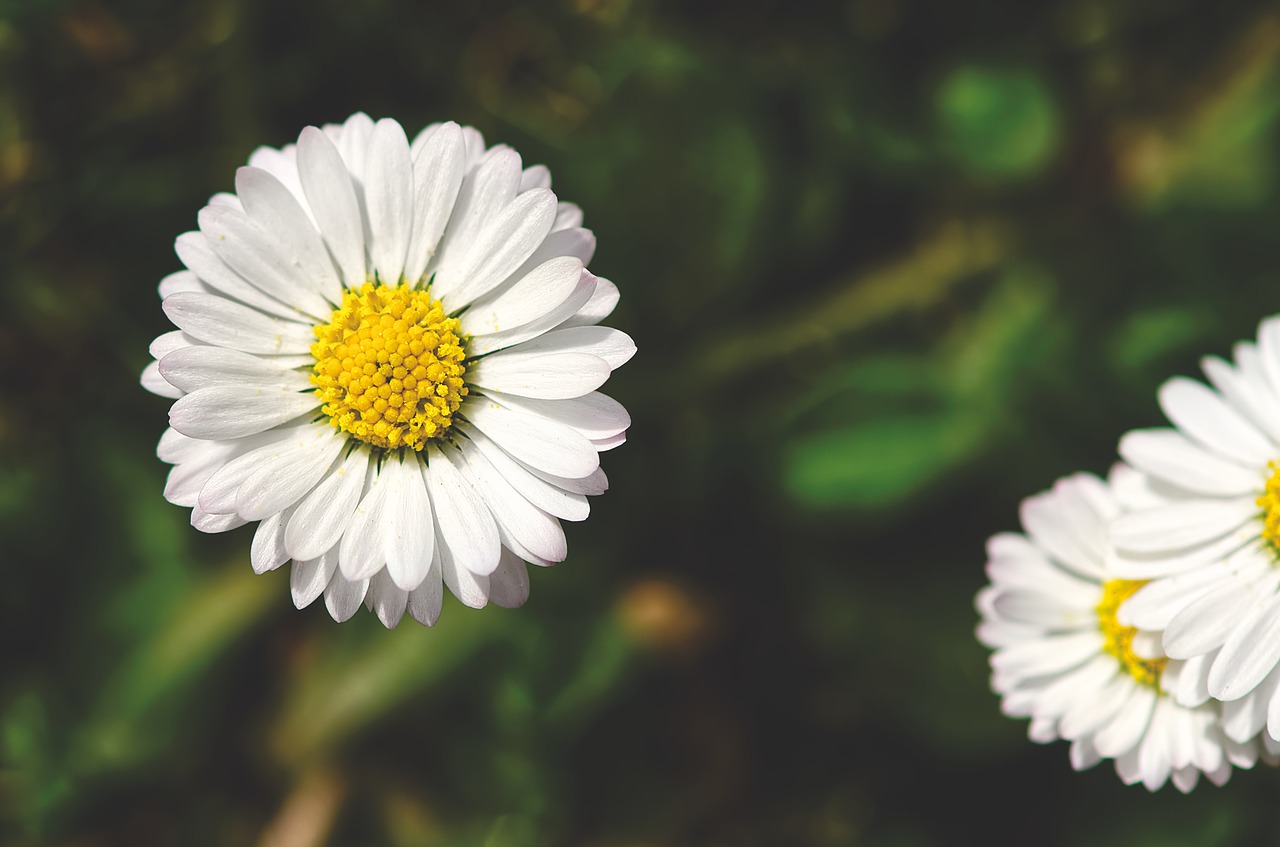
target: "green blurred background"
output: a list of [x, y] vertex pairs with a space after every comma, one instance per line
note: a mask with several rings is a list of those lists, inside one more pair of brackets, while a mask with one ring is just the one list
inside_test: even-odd
[[[1280, 774], [1263, 769], [1187, 796], [1123, 787], [1108, 766], [1075, 775], [1062, 744], [1039, 748], [999, 712], [972, 629], [987, 535], [1015, 527], [1018, 500], [1076, 469], [1106, 472], [1123, 429], [1158, 423], [1155, 386], [1248, 335], [1279, 305], [1280, 15], [1265, 2], [847, 0], [843, 2], [583, 0], [429, 3], [329, 0], [0, 0], [0, 712], [0, 843], [18, 845], [390, 845], [1086, 845], [1272, 844]], [[453, 118], [551, 168], [560, 197], [581, 203], [601, 245], [592, 266], [624, 292], [613, 322], [636, 337], [641, 352], [608, 386], [634, 413], [630, 443], [604, 457], [613, 486], [585, 524], [569, 525], [570, 560], [535, 574], [524, 609], [471, 611], [450, 600], [437, 627], [384, 630], [370, 613], [337, 626], [320, 605], [294, 611], [284, 570], [256, 578], [247, 563], [251, 529], [206, 537], [160, 496], [166, 469], [153, 455], [168, 405], [137, 386], [149, 339], [167, 329], [154, 286], [178, 266], [171, 244], [256, 145], [288, 143], [305, 124], [341, 120], [356, 109], [418, 126]]]

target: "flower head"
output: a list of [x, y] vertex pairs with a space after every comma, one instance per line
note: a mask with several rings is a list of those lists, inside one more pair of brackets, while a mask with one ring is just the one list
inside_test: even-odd
[[517, 152], [501, 145], [486, 149], [479, 132], [450, 123], [429, 126], [410, 141], [398, 123], [355, 114], [343, 124], [304, 129], [295, 145], [257, 150], [237, 173], [234, 194], [217, 194], [198, 216], [199, 229], [178, 237], [175, 249], [186, 268], [160, 282], [163, 309], [178, 329], [156, 338], [141, 382], [152, 392], [175, 399], [157, 454], [172, 465], [164, 496], [192, 510], [192, 525], [214, 533], [259, 520], [251, 550], [253, 568], [262, 573], [292, 560], [293, 601], [301, 608], [322, 595], [333, 618], [345, 621], [363, 602], [391, 627], [406, 613], [428, 626], [437, 620], [445, 585], [466, 605], [520, 605], [528, 596], [527, 563], [546, 566], [566, 558], [561, 520], [584, 520], [588, 497], [607, 489], [598, 454], [622, 443], [630, 420], [623, 406], [597, 390], [636, 350], [628, 335], [599, 324], [617, 305], [617, 288], [586, 270], [596, 243], [575, 205], [557, 202], [545, 167], [524, 168]]
[[[1125, 625], [1122, 611], [1142, 582], [1117, 578], [1108, 568], [1107, 524], [1121, 513], [1111, 485], [1082, 473], [1059, 481], [1051, 490], [1026, 499], [1022, 506], [1022, 523], [1027, 534], [1000, 534], [989, 540], [987, 570], [992, 583], [978, 594], [979, 640], [995, 650], [991, 658], [992, 684], [1007, 715], [1031, 718], [1029, 736], [1042, 744], [1061, 738], [1071, 742], [1070, 760], [1078, 771], [1109, 757], [1115, 760], [1116, 773], [1128, 784], [1140, 783], [1153, 792], [1170, 780], [1183, 793], [1192, 790], [1202, 773], [1218, 785], [1228, 780], [1232, 766], [1251, 767], [1259, 757], [1257, 741], [1236, 742], [1226, 737], [1219, 726], [1219, 703], [1184, 707], [1162, 691], [1162, 682], [1182, 668], [1159, 652], [1159, 634]], [[1120, 467], [1112, 479], [1131, 472]]]
[[1116, 573], [1150, 581], [1127, 606], [1123, 615], [1130, 624], [1164, 630], [1164, 648], [1170, 656], [1185, 660], [1185, 671], [1173, 690], [1182, 703], [1193, 704], [1212, 698], [1224, 701], [1224, 730], [1234, 739], [1250, 738], [1266, 726], [1268, 748], [1280, 750], [1280, 443], [1280, 318], [1270, 318], [1261, 323], [1257, 343], [1238, 343], [1233, 364], [1212, 356], [1202, 362], [1212, 387], [1181, 376], [1166, 382], [1159, 391], [1159, 403], [1174, 427], [1130, 431], [1120, 440], [1120, 454], [1141, 473], [1119, 492], [1130, 512], [1114, 524], [1112, 538], [1117, 551], [1113, 566]]

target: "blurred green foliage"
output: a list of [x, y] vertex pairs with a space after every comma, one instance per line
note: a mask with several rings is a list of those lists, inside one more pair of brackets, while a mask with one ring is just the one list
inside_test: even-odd
[[[587, 0], [535, 2], [0, 0], [0, 531], [7, 562], [0, 602], [0, 843], [20, 845], [944, 845], [1193, 845], [1273, 843], [1275, 772], [1237, 773], [1229, 788], [1149, 797], [1106, 770], [1072, 774], [1063, 744], [1038, 749], [998, 709], [972, 629], [986, 536], [1015, 527], [1017, 501], [1075, 469], [1106, 471], [1122, 430], [1156, 423], [1155, 386], [1245, 336], [1280, 303], [1276, 170], [1280, 85], [1280, 16], [1264, 2], [843, 0], [839, 2]], [[336, 626], [321, 609], [292, 610], [285, 573], [251, 574], [247, 530], [205, 537], [161, 497], [165, 468], [153, 455], [167, 405], [136, 386], [150, 339], [166, 329], [154, 285], [178, 265], [170, 245], [254, 148], [361, 109], [410, 127], [455, 118], [551, 167], [560, 196], [581, 204], [601, 243], [592, 269], [618, 282], [624, 297], [613, 322], [635, 335], [641, 352], [609, 385], [635, 416], [630, 443], [604, 457], [614, 487], [570, 533], [570, 560], [534, 576], [525, 609], [470, 611], [451, 601], [437, 627], [384, 631], [371, 614]]]

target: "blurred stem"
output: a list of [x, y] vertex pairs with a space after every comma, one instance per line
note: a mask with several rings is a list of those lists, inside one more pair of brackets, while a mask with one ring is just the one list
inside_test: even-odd
[[815, 300], [788, 314], [735, 333], [702, 353], [695, 366], [707, 380], [726, 381], [763, 364], [801, 353], [843, 335], [859, 332], [905, 312], [919, 311], [942, 301], [956, 284], [975, 274], [995, 267], [1009, 255], [1013, 240], [1006, 224], [990, 221], [957, 221], [948, 225], [899, 260], [837, 285], [834, 293]]
[[326, 842], [335, 822], [343, 800], [348, 792], [348, 785], [333, 769], [326, 767], [313, 767], [304, 771], [279, 810], [258, 841], [258, 847], [318, 847]]

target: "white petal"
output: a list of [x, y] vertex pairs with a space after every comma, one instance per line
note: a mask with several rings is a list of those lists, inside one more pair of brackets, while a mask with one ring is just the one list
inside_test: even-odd
[[529, 597], [530, 585], [528, 570], [524, 562], [509, 550], [504, 549], [498, 568], [489, 576], [489, 599], [498, 606], [504, 608], [517, 608], [523, 605]]
[[439, 537], [436, 543], [439, 559], [439, 569], [443, 582], [456, 597], [465, 605], [471, 608], [482, 608], [488, 603], [489, 587], [489, 575], [477, 573], [457, 563], [453, 560], [449, 546], [444, 537]]
[[224, 207], [206, 207], [197, 215], [200, 229], [215, 253], [226, 265], [263, 292], [287, 305], [293, 306], [314, 318], [323, 319], [331, 313], [332, 307], [317, 291], [312, 281], [303, 270], [296, 255], [243, 212]]
[[216, 295], [193, 292], [182, 292], [168, 297], [161, 306], [172, 322], [189, 335], [206, 342], [250, 353], [267, 354], [300, 354], [308, 352], [315, 338], [312, 326], [271, 317], [251, 308]]
[[269, 295], [228, 266], [215, 252], [209, 241], [202, 232], [195, 231], [182, 234], [175, 240], [175, 251], [179, 258], [204, 284], [199, 290], [173, 293], [194, 293], [211, 294], [215, 291], [270, 315], [292, 321], [311, 321], [309, 317], [300, 312], [293, 304], [284, 303]]
[[259, 520], [294, 505], [318, 483], [334, 463], [344, 442], [326, 426], [314, 437], [304, 437], [258, 449], [252, 453], [259, 466], [245, 480], [236, 492], [235, 513], [248, 520]]
[[242, 167], [237, 171], [236, 180], [237, 191], [250, 218], [284, 248], [302, 271], [307, 284], [331, 304], [341, 303], [342, 287], [338, 272], [312, 219], [294, 192], [269, 172], [255, 167]]
[[481, 230], [473, 247], [458, 261], [442, 265], [437, 275], [441, 298], [451, 312], [466, 306], [498, 285], [523, 264], [547, 235], [554, 215], [555, 197], [549, 190], [534, 189], [519, 196], [500, 211]]
[[262, 432], [293, 420], [315, 409], [319, 404], [314, 394], [236, 385], [215, 385], [189, 394], [175, 402], [170, 410], [170, 425], [190, 437], [208, 439], [231, 439]]
[[326, 607], [334, 620], [341, 623], [353, 616], [364, 600], [369, 584], [369, 579], [349, 580], [339, 571], [332, 575], [324, 592]]
[[572, 352], [539, 354], [526, 354], [505, 350], [483, 358], [471, 365], [467, 374], [467, 381], [479, 387], [521, 396], [555, 400], [576, 398], [593, 391], [607, 381], [610, 371], [608, 363], [592, 354]]
[[1212, 541], [1226, 535], [1254, 517], [1257, 512], [1255, 498], [1247, 497], [1227, 500], [1200, 500], [1169, 503], [1164, 506], [1129, 513], [1117, 518], [1111, 526], [1111, 542], [1123, 550], [1139, 553], [1149, 553], [1177, 550]]
[[389, 629], [395, 628], [402, 618], [406, 610], [409, 598], [409, 593], [395, 584], [384, 569], [370, 579], [367, 601], [383, 625]]
[[414, 192], [413, 229], [408, 248], [404, 276], [411, 283], [416, 283], [423, 275], [450, 218], [465, 173], [465, 145], [462, 132], [457, 124], [451, 122], [441, 125], [414, 148], [413, 173]]
[[246, 520], [234, 514], [212, 514], [205, 511], [198, 506], [192, 508], [191, 519], [191, 525], [198, 530], [207, 533], [218, 533], [237, 528], [246, 524]]
[[1176, 377], [1164, 383], [1159, 392], [1160, 404], [1165, 413], [1177, 427], [1196, 441], [1222, 455], [1253, 466], [1264, 468], [1268, 462], [1276, 458], [1277, 448], [1273, 443], [1211, 389], [1201, 383], [1182, 377]]
[[292, 514], [292, 509], [286, 509], [262, 520], [257, 527], [251, 546], [251, 564], [255, 573], [261, 574], [278, 568], [291, 558], [284, 545], [284, 528]]
[[423, 582], [409, 594], [408, 613], [424, 626], [434, 626], [439, 617], [443, 596], [443, 587], [441, 575], [441, 567], [437, 558], [429, 570]]
[[330, 581], [335, 576], [338, 560], [338, 552], [335, 548], [327, 551], [321, 556], [311, 560], [294, 560], [291, 568], [290, 581], [292, 598], [296, 608], [301, 609], [309, 605], [324, 592]]
[[598, 453], [587, 439], [571, 428], [535, 415], [508, 409], [488, 399], [467, 398], [461, 409], [467, 421], [482, 432], [513, 457], [531, 467], [559, 477], [577, 479], [588, 476], [599, 467]]
[[1175, 430], [1163, 428], [1132, 431], [1123, 436], [1119, 445], [1119, 452], [1122, 458], [1139, 469], [1189, 491], [1215, 496], [1229, 497], [1247, 494], [1258, 490], [1264, 481], [1259, 478], [1256, 468], [1245, 467], [1197, 445]]
[[1141, 741], [1149, 723], [1156, 699], [1154, 690], [1146, 686], [1135, 686], [1132, 699], [1125, 707], [1121, 708], [1114, 718], [1094, 736], [1094, 743], [1099, 752], [1105, 757], [1116, 758], [1135, 749]]
[[172, 294], [184, 291], [208, 292], [208, 288], [199, 279], [194, 272], [187, 270], [172, 273], [163, 278], [158, 286], [158, 293], [162, 300]]
[[523, 496], [540, 509], [559, 518], [575, 521], [585, 520], [589, 513], [589, 505], [585, 495], [567, 491], [535, 475], [478, 431], [472, 429], [463, 445], [464, 454], [478, 449], [502, 476]]
[[297, 392], [308, 390], [310, 386], [309, 376], [304, 372], [280, 365], [276, 360], [221, 347], [201, 345], [181, 348], [165, 356], [159, 363], [160, 372], [168, 382], [184, 391], [194, 391], [216, 385], [243, 385], [265, 388], [274, 388]]
[[1213, 385], [1219, 390], [1230, 404], [1247, 416], [1250, 421], [1274, 441], [1280, 442], [1280, 404], [1265, 374], [1265, 370], [1258, 358], [1257, 348], [1253, 344], [1244, 343], [1237, 345], [1236, 354], [1239, 370], [1216, 357], [1207, 357], [1202, 360], [1202, 366]]
[[596, 277], [596, 287], [587, 302], [571, 316], [566, 319], [560, 324], [561, 328], [598, 324], [610, 315], [616, 307], [620, 299], [620, 293], [615, 284], [608, 280]]
[[161, 359], [169, 353], [181, 348], [203, 344], [198, 340], [179, 330], [175, 330], [162, 334], [154, 339], [149, 346], [148, 352], [155, 359]]
[[142, 372], [140, 376], [140, 384], [148, 391], [159, 396], [171, 399], [176, 399], [183, 396], [184, 392], [167, 381], [161, 373], [158, 362], [152, 361]]
[[384, 567], [386, 560], [385, 543], [388, 494], [390, 487], [384, 477], [385, 465], [381, 470], [374, 465], [363, 497], [356, 508], [340, 542], [340, 572], [347, 578], [353, 580], [366, 580]]
[[408, 140], [401, 125], [392, 119], [382, 119], [375, 124], [369, 144], [363, 182], [372, 238], [369, 244], [370, 259], [382, 283], [392, 286], [399, 284], [404, 268], [414, 213], [413, 174]]
[[498, 525], [503, 542], [508, 546], [532, 553], [540, 565], [563, 561], [567, 554], [567, 542], [559, 521], [534, 506], [522, 496], [505, 480], [479, 451], [473, 451], [467, 456], [466, 466], [478, 491]]
[[387, 459], [382, 470], [392, 488], [388, 505], [385, 547], [387, 572], [397, 586], [407, 591], [415, 590], [426, 577], [434, 556], [435, 522], [424, 479], [419, 467], [420, 461], [417, 456], [403, 456], [398, 459]]
[[584, 326], [552, 331], [508, 349], [513, 354], [572, 352], [590, 353], [606, 361], [611, 369], [619, 368], [632, 358], [636, 351], [636, 345], [626, 333], [610, 327]]
[[1271, 577], [1243, 579], [1231, 573], [1224, 578], [1221, 587], [1199, 598], [1172, 619], [1165, 633], [1164, 646], [1167, 654], [1174, 659], [1186, 659], [1215, 649], [1222, 645], [1231, 632], [1259, 601], [1275, 588]]
[[[467, 262], [486, 225], [514, 200], [518, 187], [521, 163], [519, 155], [507, 148], [492, 150], [477, 167], [465, 175], [445, 231], [433, 261], [428, 267], [429, 272], [434, 268], [433, 294], [442, 297], [464, 281], [460, 269]], [[464, 144], [467, 139], [467, 128], [463, 128]]]
[[486, 575], [496, 569], [500, 555], [500, 544], [497, 526], [483, 500], [455, 464], [451, 456], [435, 447], [429, 447], [424, 473], [434, 512], [441, 541], [449, 548], [447, 557], [442, 551], [442, 560], [447, 560], [472, 573]]
[[502, 331], [513, 330], [545, 317], [571, 297], [578, 287], [584, 269], [581, 261], [572, 257], [552, 258], [533, 269], [496, 297], [484, 299], [474, 304], [463, 316], [464, 329], [469, 335], [480, 336]]
[[296, 457], [310, 457], [319, 452], [335, 452], [342, 442], [323, 428], [305, 424], [299, 426], [267, 432], [233, 442], [222, 442], [230, 446], [233, 456], [220, 467], [200, 491], [200, 506], [211, 513], [235, 513], [238, 492], [248, 479], [265, 466], [269, 468], [277, 462], [291, 462]]
[[1227, 701], [1235, 699], [1254, 689], [1280, 662], [1280, 596], [1272, 596], [1268, 602], [1260, 604], [1255, 612], [1239, 620], [1227, 638], [1211, 669], [1208, 680], [1209, 693], [1216, 699]]
[[306, 197], [328, 249], [341, 273], [343, 284], [349, 288], [357, 288], [365, 282], [368, 276], [365, 264], [364, 226], [353, 180], [337, 149], [323, 132], [313, 127], [307, 127], [299, 136], [297, 156], [299, 175]]
[[533, 165], [523, 170], [518, 191], [523, 192], [535, 188], [551, 189], [551, 175], [549, 169], [543, 165]]
[[506, 407], [543, 417], [571, 427], [589, 439], [606, 439], [625, 433], [631, 422], [630, 415], [621, 404], [604, 394], [592, 392], [577, 398], [561, 400], [546, 400], [505, 395], [499, 392], [492, 392], [493, 398]]
[[[507, 348], [535, 338], [561, 325], [587, 302], [597, 285], [596, 277], [584, 270], [581, 274], [572, 292], [566, 300], [549, 312], [543, 317], [516, 328], [473, 337], [468, 346], [469, 353], [474, 356], [483, 355]], [[464, 314], [464, 328], [466, 317], [471, 313]]]
[[576, 205], [572, 203], [558, 203], [552, 228], [553, 232], [571, 228], [581, 227], [583, 220], [582, 210]]
[[370, 454], [368, 450], [355, 449], [298, 505], [284, 532], [284, 545], [294, 559], [313, 559], [331, 548], [335, 548], [348, 524], [364, 490]]

